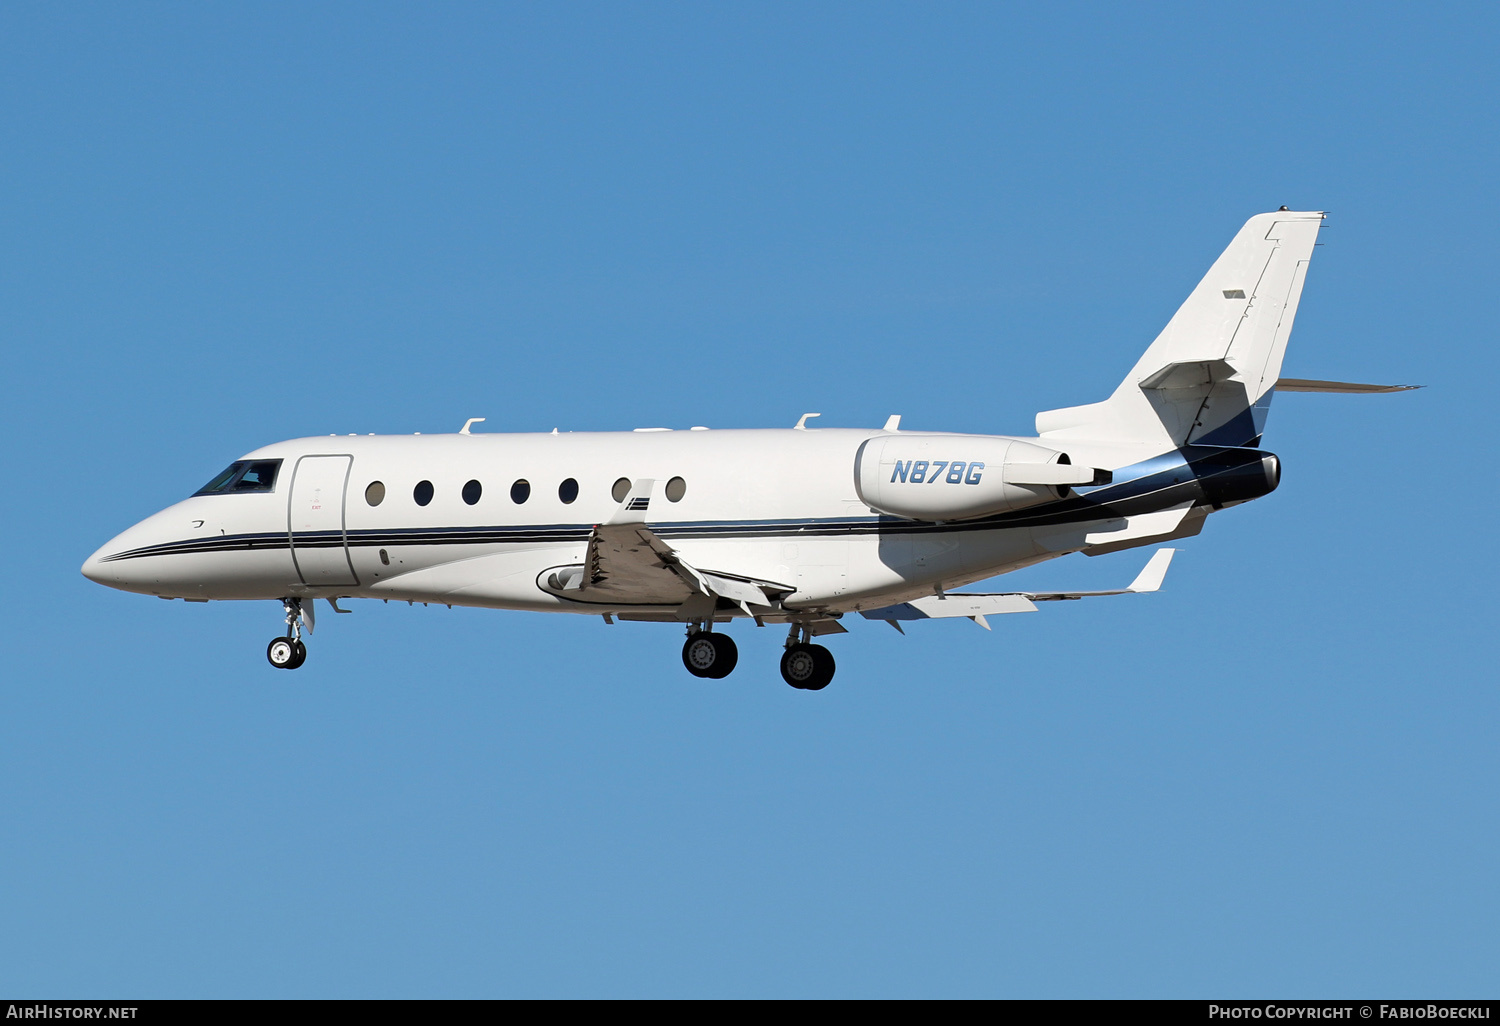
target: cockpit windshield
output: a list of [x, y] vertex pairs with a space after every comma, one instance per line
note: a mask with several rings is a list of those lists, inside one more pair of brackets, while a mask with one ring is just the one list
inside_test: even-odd
[[236, 461], [194, 494], [199, 495], [259, 492], [269, 492], [273, 490], [278, 471], [283, 460]]

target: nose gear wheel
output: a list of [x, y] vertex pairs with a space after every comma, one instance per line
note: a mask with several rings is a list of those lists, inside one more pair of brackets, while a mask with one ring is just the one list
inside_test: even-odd
[[267, 657], [272, 666], [283, 669], [296, 669], [305, 662], [307, 651], [304, 643], [297, 639], [284, 637], [273, 639], [268, 646]]
[[303, 665], [307, 656], [307, 648], [300, 638], [303, 614], [301, 600], [294, 598], [282, 600], [286, 614], [287, 635], [273, 639], [269, 644], [267, 650], [267, 658], [271, 665], [279, 669], [295, 669]]

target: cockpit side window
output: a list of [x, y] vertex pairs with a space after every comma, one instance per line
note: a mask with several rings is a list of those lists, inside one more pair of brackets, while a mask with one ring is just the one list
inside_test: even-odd
[[250, 461], [246, 469], [232, 485], [231, 490], [237, 492], [268, 492], [273, 490], [277, 474], [281, 463], [280, 459], [267, 461]]
[[272, 492], [282, 459], [270, 460], [236, 461], [194, 494], [199, 495], [259, 492]]

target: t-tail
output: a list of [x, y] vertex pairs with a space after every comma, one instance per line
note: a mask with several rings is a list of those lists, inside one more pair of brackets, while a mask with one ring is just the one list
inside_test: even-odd
[[1295, 212], [1284, 209], [1250, 218], [1107, 401], [1043, 412], [1036, 416], [1037, 432], [1043, 439], [1146, 443], [1174, 449], [1188, 444], [1258, 447], [1295, 317], [1313, 247], [1325, 214], [1321, 212]]

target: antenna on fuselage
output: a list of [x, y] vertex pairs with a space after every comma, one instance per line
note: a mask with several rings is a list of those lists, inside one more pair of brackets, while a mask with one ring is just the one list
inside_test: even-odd
[[808, 419], [821, 416], [821, 413], [804, 413], [794, 427], [795, 430], [806, 430], [806, 423]]
[[458, 433], [464, 435], [471, 435], [471, 425], [484, 422], [487, 419], [483, 417], [474, 417], [468, 419]]

